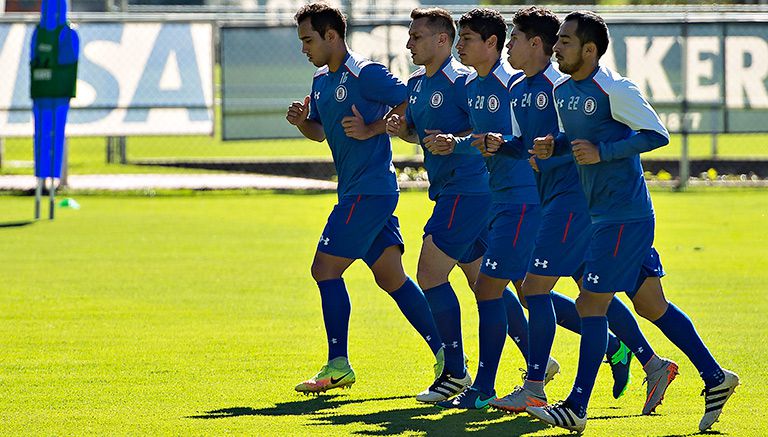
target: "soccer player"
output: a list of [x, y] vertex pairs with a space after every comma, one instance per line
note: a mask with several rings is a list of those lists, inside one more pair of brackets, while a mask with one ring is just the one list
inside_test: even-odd
[[392, 164], [392, 155], [389, 137], [385, 133], [385, 116], [391, 107], [393, 112], [402, 111], [407, 94], [406, 86], [391, 74], [383, 65], [371, 62], [348, 50], [345, 40], [346, 20], [341, 11], [324, 3], [314, 3], [303, 6], [295, 15], [302, 51], [318, 69], [314, 76], [311, 93], [303, 102], [292, 102], [287, 113], [286, 119], [298, 128], [305, 137], [319, 142], [328, 139], [338, 176], [338, 204], [334, 206], [318, 244], [311, 270], [320, 290], [323, 315], [328, 343], [328, 361], [314, 377], [297, 385], [295, 390], [305, 393], [316, 393], [339, 387], [347, 387], [355, 382], [355, 374], [349, 363], [347, 347], [350, 302], [342, 274], [357, 259], [362, 259], [370, 268], [378, 285], [390, 294], [406, 317], [426, 341], [436, 356], [441, 346], [441, 341], [427, 302], [421, 290], [404, 272], [401, 260], [403, 245], [397, 218], [393, 215], [398, 199], [398, 188]]
[[[561, 71], [569, 75], [555, 82], [553, 92], [562, 133], [535, 139], [533, 150], [539, 159], [570, 152], [575, 160], [593, 223], [591, 240], [585, 259], [584, 278], [577, 303], [582, 322], [579, 365], [573, 389], [566, 400], [549, 406], [527, 408], [529, 414], [552, 425], [578, 431], [584, 430], [587, 419], [587, 407], [602, 355], [606, 352], [607, 330], [606, 311], [616, 292], [624, 291], [628, 293], [638, 314], [653, 322], [667, 337], [690, 358], [704, 381], [705, 411], [699, 425], [701, 431], [708, 430], [718, 418], [724, 405], [739, 383], [738, 375], [720, 367], [699, 336], [687, 315], [666, 299], [660, 280], [663, 271], [658, 254], [653, 247], [655, 220], [652, 204], [643, 175], [639, 154], [668, 144], [669, 135], [656, 113], [632, 82], [599, 64], [600, 57], [606, 52], [609, 41], [607, 26], [602, 18], [591, 12], [577, 11], [568, 15], [560, 28], [554, 50]], [[649, 381], [648, 400], [642, 413], [649, 414], [662, 400], [657, 394], [677, 375], [677, 364], [655, 356], [645, 366]], [[652, 270], [637, 288], [643, 268]]]
[[464, 273], [471, 288], [474, 287], [485, 246], [481, 236], [486, 227], [485, 218], [490, 210], [491, 198], [488, 186], [488, 172], [483, 158], [477, 150], [467, 148], [468, 154], [453, 153], [448, 144], [435, 145], [436, 131], [461, 137], [471, 132], [464, 83], [470, 70], [453, 58], [451, 51], [456, 34], [455, 24], [449, 12], [439, 8], [417, 9], [412, 10], [407, 48], [411, 53], [414, 64], [422, 66], [408, 80], [408, 106], [404, 118], [395, 113], [388, 118], [387, 132], [422, 146], [424, 153], [424, 164], [430, 180], [429, 197], [435, 204], [432, 215], [425, 226], [423, 242], [418, 265], [417, 279], [429, 303], [445, 348], [444, 370], [429, 388], [417, 396], [418, 401], [434, 403], [445, 400], [463, 391], [473, 382], [465, 367], [459, 302], [447, 278], [457, 263]]
[[[557, 39], [560, 20], [550, 11], [534, 6], [517, 11], [513, 19], [513, 27], [508, 45], [508, 59], [513, 68], [521, 69], [526, 75], [513, 82], [510, 90], [511, 98], [512, 135], [505, 137], [496, 133], [487, 133], [474, 142], [488, 155], [501, 154], [528, 160], [534, 169], [543, 211], [543, 219], [536, 238], [535, 246], [522, 287], [522, 294], [529, 310], [529, 336], [530, 352], [524, 384], [505, 397], [490, 402], [493, 406], [507, 411], [522, 412], [529, 406], [541, 406], [547, 403], [544, 387], [544, 371], [554, 338], [556, 321], [568, 329], [580, 334], [580, 320], [573, 301], [557, 293], [550, 292], [560, 277], [571, 276], [579, 283], [584, 255], [591, 235], [590, 229], [591, 223], [585, 198], [581, 189], [575, 164], [571, 156], [565, 155], [541, 161], [527, 153], [534, 139], [558, 132], [557, 115], [551, 98], [553, 83], [563, 76], [551, 64], [552, 48]], [[609, 306], [608, 316], [611, 328], [626, 340], [644, 364], [653, 356], [653, 350], [645, 339], [629, 309], [615, 297]], [[609, 332], [607, 359], [614, 377], [613, 395], [616, 399], [623, 394], [629, 383], [629, 366], [633, 353], [614, 335]]]

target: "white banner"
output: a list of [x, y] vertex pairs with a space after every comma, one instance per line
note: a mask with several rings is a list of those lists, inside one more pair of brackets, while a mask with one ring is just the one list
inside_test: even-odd
[[[78, 67], [77, 97], [72, 100], [67, 125], [67, 134], [77, 136], [179, 135], [212, 134], [214, 128], [213, 115], [213, 30], [211, 24], [199, 23], [85, 23], [76, 28], [80, 39], [80, 59]], [[0, 137], [33, 135], [32, 102], [29, 96], [29, 58], [30, 42], [34, 26], [27, 24], [0, 24]]]

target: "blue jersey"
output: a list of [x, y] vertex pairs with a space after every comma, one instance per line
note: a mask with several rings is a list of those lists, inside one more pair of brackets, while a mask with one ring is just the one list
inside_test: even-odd
[[[426, 129], [439, 130], [444, 133], [459, 134], [470, 130], [465, 86], [465, 80], [470, 70], [452, 57], [448, 57], [438, 72], [431, 77], [427, 76], [424, 66], [412, 74], [408, 82], [408, 106], [406, 112], [406, 120], [409, 126], [414, 126], [420, 142], [422, 144]], [[424, 153], [424, 164], [429, 177], [429, 196], [433, 201], [440, 195], [488, 193], [488, 172], [481, 154], [474, 148], [471, 154], [454, 153], [449, 155], [434, 155], [422, 146]]]
[[353, 115], [352, 108], [354, 104], [364, 119], [366, 124], [370, 124], [384, 117], [391, 108], [405, 101], [407, 96], [406, 86], [382, 65], [368, 60], [351, 51], [346, 57], [341, 67], [335, 72], [330, 72], [327, 66], [318, 69], [314, 76], [312, 87], [309, 118], [322, 124], [332, 154], [338, 177], [338, 195], [359, 194], [391, 194], [398, 191], [392, 158], [391, 144], [388, 135], [381, 134], [364, 141], [357, 140], [346, 136], [341, 122], [344, 117]]
[[[532, 77], [521, 77], [514, 81], [510, 90], [512, 129], [512, 135], [505, 138], [508, 142], [504, 144], [499, 153], [506, 154], [521, 159], [527, 159], [531, 156], [527, 151], [532, 147], [534, 139], [548, 134], [557, 135], [559, 131], [557, 115], [552, 97], [553, 84], [563, 76], [556, 68], [550, 65]], [[587, 205], [579, 181], [575, 162], [569, 154], [544, 160], [536, 159], [539, 172], [534, 172], [542, 205], [545, 211], [572, 212], [587, 212]]]
[[[512, 128], [510, 114], [509, 85], [523, 74], [514, 70], [505, 62], [499, 59], [486, 77], [479, 77], [477, 72], [473, 72], [466, 78], [466, 90], [472, 128], [475, 133], [497, 132], [506, 135], [512, 134]], [[510, 156], [498, 154], [485, 159], [490, 175], [490, 186], [494, 202], [525, 204], [540, 204], [532, 169], [526, 160], [514, 158]]]
[[648, 219], [654, 216], [651, 199], [645, 182], [639, 154], [668, 144], [669, 134], [654, 110], [631, 81], [604, 67], [598, 67], [590, 76], [578, 82], [566, 75], [555, 83], [553, 93], [560, 123], [560, 130], [565, 134], [559, 136], [556, 146], [557, 154], [570, 151], [570, 140], [587, 139], [599, 148], [600, 162], [592, 165], [577, 165], [581, 183], [586, 196], [593, 223], [615, 223]]

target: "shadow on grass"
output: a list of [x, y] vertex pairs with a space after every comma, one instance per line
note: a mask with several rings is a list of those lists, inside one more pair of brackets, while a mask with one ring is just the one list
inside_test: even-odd
[[24, 221], [20, 221], [4, 222], [0, 222], [0, 228], [6, 228], [21, 227], [30, 225], [35, 223], [35, 220], [28, 220]]
[[187, 416], [192, 419], [222, 419], [246, 416], [308, 416], [304, 426], [319, 427], [338, 425], [356, 425], [374, 429], [359, 430], [354, 433], [360, 435], [384, 436], [401, 434], [407, 432], [420, 432], [429, 435], [449, 435], [477, 431], [499, 433], [507, 435], [520, 435], [539, 431], [548, 427], [544, 424], [534, 420], [526, 415], [509, 415], [496, 411], [445, 411], [433, 406], [420, 404], [409, 408], [393, 408], [363, 413], [339, 414], [332, 410], [345, 405], [412, 398], [412, 396], [402, 396], [362, 399], [350, 399], [346, 396], [332, 395], [323, 395], [304, 400], [279, 403], [272, 407], [257, 409], [246, 407], [233, 407], [207, 411], [203, 414]]

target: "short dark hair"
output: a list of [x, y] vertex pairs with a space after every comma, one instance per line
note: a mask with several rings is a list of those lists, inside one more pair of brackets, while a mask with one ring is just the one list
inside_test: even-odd
[[564, 21], [577, 21], [577, 26], [576, 35], [579, 39], [582, 45], [592, 42], [596, 45], [598, 52], [598, 58], [602, 56], [607, 50], [609, 43], [609, 33], [608, 28], [603, 18], [591, 11], [575, 11], [568, 14]]
[[557, 16], [549, 10], [535, 6], [526, 8], [522, 8], [517, 11], [514, 16], [512, 22], [516, 29], [525, 34], [529, 39], [539, 36], [544, 43], [544, 52], [548, 55], [552, 55], [554, 45], [557, 41], [557, 34], [561, 23]]
[[433, 7], [431, 8], [416, 8], [411, 11], [410, 18], [414, 20], [426, 17], [428, 26], [432, 29], [438, 32], [443, 32], [447, 33], [452, 41], [455, 39], [456, 33], [456, 29], [454, 21], [449, 11], [442, 8]]
[[324, 2], [319, 2], [303, 5], [294, 16], [297, 25], [309, 17], [313, 29], [319, 33], [323, 39], [326, 33], [329, 29], [335, 30], [341, 38], [345, 38], [346, 30], [346, 18], [339, 8], [335, 8]]
[[504, 18], [498, 11], [487, 8], [476, 8], [462, 15], [459, 21], [459, 26], [468, 28], [474, 32], [479, 33], [483, 41], [487, 40], [493, 35], [497, 35], [497, 41], [496, 48], [500, 53], [505, 45], [507, 28]]

